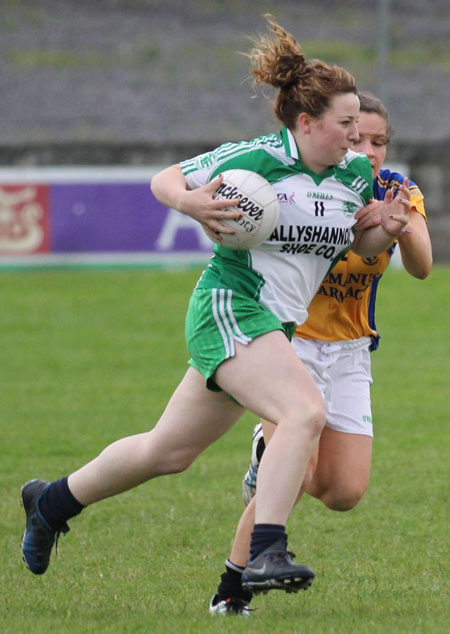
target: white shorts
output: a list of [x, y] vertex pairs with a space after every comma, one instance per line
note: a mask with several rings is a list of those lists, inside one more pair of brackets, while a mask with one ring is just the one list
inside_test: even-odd
[[355, 340], [330, 342], [318, 340], [308, 340], [293, 336], [292, 343], [294, 350], [312, 376], [320, 390], [325, 401], [326, 407], [327, 426], [334, 430], [341, 432], [373, 436], [370, 388], [372, 382], [370, 353], [369, 348], [371, 341], [369, 337], [365, 337]]

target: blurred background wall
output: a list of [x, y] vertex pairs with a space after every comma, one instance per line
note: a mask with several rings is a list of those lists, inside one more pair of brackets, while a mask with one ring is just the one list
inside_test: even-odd
[[[308, 57], [316, 57], [343, 65], [355, 74], [360, 89], [372, 91], [383, 99], [391, 114], [394, 136], [388, 155], [389, 162], [401, 163], [424, 192], [436, 261], [450, 262], [450, 214], [447, 208], [446, 184], [450, 168], [450, 3], [446, 0], [338, 0], [261, 0], [194, 0], [2, 0], [0, 7], [0, 82], [2, 89], [0, 125], [0, 168], [26, 168], [48, 166], [133, 166], [151, 168], [167, 165], [230, 140], [248, 139], [279, 128], [272, 114], [270, 90], [254, 99], [247, 59], [238, 53], [251, 49], [249, 37], [265, 31], [264, 12], [270, 12], [299, 39]], [[10, 193], [0, 184], [0, 251], [2, 223], [2, 202]]]

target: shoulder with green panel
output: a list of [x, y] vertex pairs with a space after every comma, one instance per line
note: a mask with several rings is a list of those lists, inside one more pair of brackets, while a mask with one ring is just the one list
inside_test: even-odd
[[335, 174], [337, 179], [354, 192], [361, 198], [364, 205], [368, 204], [369, 200], [373, 197], [373, 183], [372, 170], [369, 159], [365, 154], [353, 152], [349, 150], [344, 159], [337, 167]]
[[279, 165], [280, 159], [278, 155], [282, 156], [283, 152], [283, 143], [281, 137], [276, 134], [267, 134], [248, 141], [244, 141], [237, 143], [226, 143], [210, 153], [210, 158], [212, 169], [208, 179], [211, 180], [221, 173], [227, 170], [238, 169], [253, 171], [258, 173], [267, 178], [270, 173], [274, 170], [274, 167]]

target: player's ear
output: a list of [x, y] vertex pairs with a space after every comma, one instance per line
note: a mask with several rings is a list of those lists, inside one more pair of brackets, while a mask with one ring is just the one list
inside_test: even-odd
[[305, 112], [303, 112], [298, 115], [297, 120], [297, 128], [303, 132], [305, 134], [310, 134], [311, 130], [312, 119], [311, 115]]

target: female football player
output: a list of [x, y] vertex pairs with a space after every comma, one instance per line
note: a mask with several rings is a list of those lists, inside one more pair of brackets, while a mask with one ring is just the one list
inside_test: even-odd
[[409, 191], [403, 185], [396, 199], [389, 193], [380, 211], [382, 223], [352, 236], [356, 213], [372, 198], [372, 180], [369, 159], [350, 150], [358, 138], [359, 101], [354, 78], [345, 69], [306, 58], [293, 37], [268, 16], [273, 37], [262, 38], [251, 57], [254, 79], [279, 89], [274, 110], [283, 127], [281, 134], [271, 134], [247, 142], [226, 144], [213, 151], [161, 171], [152, 180], [152, 193], [164, 204], [192, 217], [216, 236], [227, 232], [220, 220], [240, 216], [240, 212], [229, 213], [226, 208], [240, 202], [214, 200], [214, 192], [222, 181], [221, 172], [232, 167], [256, 171], [271, 182], [277, 194], [296, 192], [292, 204], [282, 206], [279, 224], [271, 239], [251, 251], [232, 251], [217, 244], [212, 258], [192, 294], [186, 320], [186, 340], [191, 357], [190, 366], [153, 430], [121, 439], [107, 447], [100, 455], [67, 477], [50, 483], [36, 478], [21, 488], [27, 523], [22, 543], [24, 560], [32, 573], [41, 574], [47, 569], [55, 537], [68, 530], [67, 521], [89, 505], [129, 489], [155, 477], [186, 470], [199, 454], [228, 430], [247, 409], [278, 425], [260, 468], [254, 535], [245, 582], [252, 591], [282, 587], [292, 591], [309, 586], [314, 575], [308, 567], [295, 564], [288, 552], [285, 525], [325, 423], [324, 401], [316, 385], [288, 341], [296, 326], [305, 321], [309, 303], [332, 262], [351, 246], [362, 256], [374, 256], [387, 248], [394, 236], [399, 235], [409, 220]]

